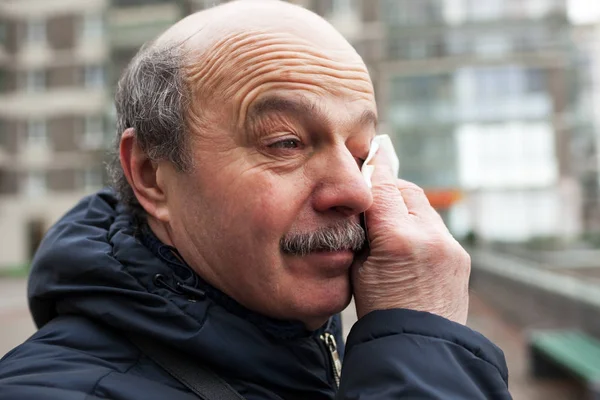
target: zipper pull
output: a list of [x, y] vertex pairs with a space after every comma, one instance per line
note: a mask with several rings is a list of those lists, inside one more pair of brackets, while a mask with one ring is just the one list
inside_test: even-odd
[[340, 359], [339, 354], [337, 348], [337, 344], [334, 335], [328, 332], [326, 332], [319, 337], [322, 339], [325, 344], [329, 352], [330, 358], [332, 362], [332, 370], [336, 387], [339, 388], [341, 379], [342, 363]]

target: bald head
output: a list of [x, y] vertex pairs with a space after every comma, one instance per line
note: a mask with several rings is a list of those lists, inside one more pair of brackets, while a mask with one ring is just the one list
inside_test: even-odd
[[[326, 21], [314, 13], [301, 7], [277, 0], [241, 0], [227, 3], [189, 16], [177, 23], [157, 39], [153, 46], [179, 49], [184, 55], [184, 74], [186, 82], [193, 94], [193, 105], [190, 109], [190, 120], [199, 124], [208, 122], [205, 116], [196, 113], [218, 103], [220, 109], [226, 108], [232, 113], [231, 122], [238, 126], [242, 126], [252, 103], [268, 89], [284, 86], [288, 89], [305, 89], [321, 95], [351, 91], [364, 94], [368, 97], [372, 95], [371, 83], [361, 58], [343, 36]], [[206, 129], [196, 126], [198, 133]]]
[[352, 48], [342, 35], [325, 20], [307, 9], [280, 0], [236, 0], [191, 15], [178, 22], [165, 32], [155, 41], [155, 45], [176, 45], [181, 44], [189, 51], [200, 52], [206, 50], [225, 37], [243, 32], [269, 31], [289, 34], [301, 38], [314, 45], [331, 50], [348, 50]]

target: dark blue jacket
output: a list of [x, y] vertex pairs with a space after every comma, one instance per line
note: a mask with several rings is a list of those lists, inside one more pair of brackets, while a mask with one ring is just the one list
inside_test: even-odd
[[400, 309], [372, 312], [357, 322], [348, 338], [340, 388], [336, 390], [329, 354], [319, 336], [327, 329], [339, 335], [339, 319], [335, 318], [317, 332], [307, 332], [300, 323], [277, 321], [254, 314], [202, 281], [172, 255], [171, 249], [149, 235], [135, 233], [131, 218], [108, 190], [82, 201], [49, 231], [36, 256], [29, 284], [30, 308], [39, 331], [24, 343], [7, 354], [0, 362], [0, 399], [79, 400], [101, 399], [188, 400], [196, 399], [185, 387], [154, 363], [127, 340], [126, 334], [145, 334], [201, 360], [248, 399], [503, 399], [510, 398], [507, 388], [507, 370], [502, 352], [482, 336], [465, 327], [431, 314]]

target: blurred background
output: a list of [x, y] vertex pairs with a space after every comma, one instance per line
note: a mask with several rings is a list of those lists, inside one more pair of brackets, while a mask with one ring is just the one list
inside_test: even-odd
[[[600, 0], [293, 0], [327, 18], [347, 37], [368, 65], [375, 87], [381, 121], [380, 132], [392, 135], [401, 164], [401, 177], [421, 185], [456, 237], [469, 249], [473, 257], [471, 324], [505, 349], [511, 373], [511, 386], [515, 399], [585, 398], [597, 392], [600, 375], [600, 274]], [[34, 332], [25, 300], [26, 274], [32, 257], [46, 230], [82, 197], [106, 185], [105, 156], [115, 132], [115, 114], [112, 99], [117, 78], [139, 47], [187, 14], [220, 3], [214, 0], [0, 0], [0, 356]]]

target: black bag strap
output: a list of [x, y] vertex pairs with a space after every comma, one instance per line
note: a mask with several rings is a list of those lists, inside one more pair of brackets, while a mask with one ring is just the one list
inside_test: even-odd
[[164, 346], [156, 341], [149, 338], [130, 334], [129, 338], [135, 346], [162, 368], [203, 400], [245, 400], [242, 396], [234, 390], [231, 386], [215, 373], [198, 363], [193, 361], [186, 355], [169, 347]]

